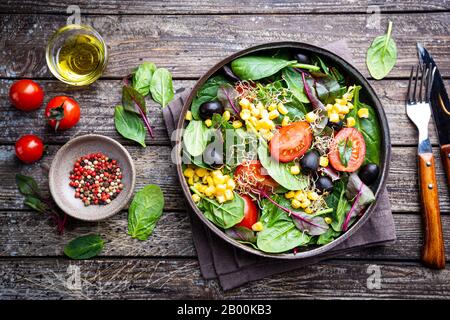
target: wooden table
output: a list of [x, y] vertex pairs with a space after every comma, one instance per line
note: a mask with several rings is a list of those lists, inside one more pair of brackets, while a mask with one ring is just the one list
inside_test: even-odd
[[[369, 10], [381, 12], [380, 30], [367, 27], [369, 16], [367, 1], [307, 0], [303, 1], [259, 0], [232, 1], [182, 0], [146, 1], [79, 0], [82, 23], [90, 24], [104, 36], [110, 53], [108, 67], [102, 78], [88, 88], [73, 88], [55, 80], [47, 69], [44, 54], [46, 44], [53, 31], [67, 23], [66, 8], [73, 1], [6, 1], [0, 2], [0, 182], [0, 299], [113, 298], [282, 298], [450, 298], [450, 269], [432, 271], [422, 266], [419, 261], [422, 238], [416, 163], [416, 131], [405, 115], [404, 100], [410, 67], [417, 62], [415, 42], [422, 42], [434, 55], [444, 76], [450, 76], [450, 0], [401, 1], [385, 0], [376, 1], [380, 6]], [[358, 69], [368, 77], [364, 61], [366, 50], [374, 37], [385, 32], [388, 20], [395, 22], [393, 34], [398, 47], [398, 63], [387, 79], [380, 81], [370, 81], [383, 103], [389, 122], [393, 146], [391, 168], [388, 185], [398, 238], [396, 244], [367, 250], [255, 282], [224, 293], [216, 281], [206, 281], [201, 277], [182, 195], [170, 156], [171, 149], [159, 106], [152, 104], [148, 115], [155, 129], [155, 138], [147, 141], [149, 146], [144, 149], [120, 137], [113, 127], [113, 108], [121, 101], [121, 78], [142, 61], [151, 61], [173, 73], [176, 90], [192, 85], [211, 66], [228, 55], [246, 47], [270, 41], [292, 40], [321, 45], [340, 39], [347, 40]], [[34, 176], [47, 191], [47, 168], [59, 147], [73, 137], [88, 133], [99, 133], [115, 138], [126, 146], [136, 163], [138, 189], [149, 183], [160, 184], [166, 197], [165, 212], [150, 239], [142, 243], [127, 236], [126, 210], [107, 221], [97, 223], [75, 222], [63, 236], [58, 236], [46, 218], [26, 208], [13, 180], [16, 172]], [[43, 108], [35, 112], [23, 113], [13, 108], [8, 101], [8, 90], [14, 80], [23, 77], [36, 79], [46, 91], [45, 104], [52, 96], [64, 94], [72, 96], [82, 105], [82, 117], [76, 128], [56, 134], [44, 123]], [[62, 248], [71, 238], [88, 233], [99, 233], [108, 241], [101, 256], [87, 261], [72, 261], [62, 256]], [[14, 156], [14, 143], [22, 134], [33, 133], [42, 137], [48, 146], [48, 153], [39, 164], [23, 165]], [[439, 160], [437, 168], [444, 233], [448, 257], [450, 257], [450, 199]], [[381, 271], [381, 287], [370, 286], [373, 270]], [[79, 270], [82, 290], [68, 285]], [[438, 159], [436, 133], [430, 124], [432, 142]]]

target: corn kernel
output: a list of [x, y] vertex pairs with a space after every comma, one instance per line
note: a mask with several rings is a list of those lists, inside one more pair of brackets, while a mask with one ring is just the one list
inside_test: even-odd
[[213, 179], [215, 185], [225, 184], [226, 182], [226, 178], [222, 175], [220, 176], [214, 176]]
[[347, 105], [341, 106], [340, 106], [339, 110], [340, 108], [339, 112], [343, 114], [347, 114], [349, 111], [350, 110], [348, 106]]
[[309, 207], [308, 207], [304, 209], [304, 212], [308, 214], [314, 213], [313, 212], [313, 210]]
[[207, 177], [207, 182], [209, 186], [214, 186], [214, 182], [212, 177], [210, 176]]
[[278, 106], [278, 110], [280, 114], [285, 115], [288, 113], [288, 109], [283, 105], [285, 104], [279, 103]]
[[272, 120], [277, 118], [278, 116], [279, 118], [280, 112], [279, 114], [278, 110], [274, 110], [270, 112], [269, 113], [269, 119]]
[[340, 121], [340, 119], [338, 113], [334, 112], [332, 112], [328, 114], [330, 122], [332, 122], [336, 123]]
[[220, 170], [214, 170], [213, 172], [212, 170], [212, 175], [213, 177], [218, 176], [223, 176], [222, 171]]
[[262, 231], [263, 229], [263, 225], [262, 223], [258, 221], [259, 222], [254, 223], [251, 228], [252, 228], [253, 231], [258, 232]]
[[290, 173], [294, 175], [296, 175], [300, 174], [300, 167], [297, 165], [293, 165], [295, 166], [291, 166], [290, 169]]
[[329, 112], [331, 112], [333, 109], [333, 105], [331, 104], [327, 104], [326, 106], [326, 110]]
[[262, 110], [264, 109], [264, 104], [262, 102], [258, 102], [256, 106], [257, 109]]
[[268, 108], [269, 111], [277, 110], [277, 106], [278, 108], [277, 104], [273, 103], [269, 105]]
[[259, 109], [255, 107], [256, 108], [252, 108], [251, 111], [252, 116], [257, 117], [261, 116], [260, 115], [260, 111], [261, 113], [260, 109]]
[[275, 128], [275, 123], [274, 125], [273, 121], [266, 119], [264, 119], [259, 121], [259, 127], [263, 129], [272, 130]]
[[183, 173], [185, 177], [189, 178], [193, 178], [195, 173], [193, 169], [191, 168], [186, 168]]
[[301, 201], [301, 202], [306, 200], [307, 198], [307, 197], [303, 190], [299, 190], [295, 192], [294, 198], [299, 201]]
[[313, 200], [311, 201], [315, 201], [319, 199], [319, 195], [315, 192], [313, 191], [309, 191], [307, 194], [308, 199]]
[[325, 217], [324, 220], [327, 224], [331, 224], [332, 223], [332, 219], [329, 217]]
[[244, 98], [239, 101], [239, 105], [244, 109], [248, 109], [250, 106], [250, 101], [248, 99]]
[[192, 200], [197, 203], [198, 202], [199, 202], [201, 198], [200, 197], [198, 194], [192, 194]]
[[216, 195], [216, 199], [219, 203], [223, 203], [227, 201], [226, 200], [225, 195], [218, 195], [217, 197]]
[[343, 106], [347, 104], [347, 100], [345, 99], [337, 99], [339, 98], [335, 99], [335, 103], [339, 105]]
[[347, 100], [347, 101], [351, 99], [352, 98], [350, 94], [351, 93], [346, 92], [348, 93], [346, 93], [343, 95], [343, 99]]
[[267, 140], [268, 141], [269, 141], [273, 138], [274, 134], [274, 133], [270, 131], [266, 133], [264, 135], [263, 133], [263, 138]]
[[297, 209], [301, 206], [301, 202], [296, 199], [293, 199], [291, 202], [291, 206], [295, 209]]
[[189, 177], [188, 180], [188, 184], [192, 186], [193, 184], [194, 186], [194, 181], [193, 177]]
[[224, 193], [226, 190], [226, 184], [218, 184], [214, 187], [216, 187], [215, 194], [218, 195], [224, 194]]
[[321, 156], [319, 160], [319, 163], [321, 167], [327, 167], [329, 163], [329, 160], [327, 156]]
[[185, 116], [185, 120], [191, 121], [193, 119], [192, 114], [192, 113], [189, 109], [189, 112], [188, 110]]
[[212, 185], [208, 186], [205, 190], [205, 192], [204, 192], [206, 196], [211, 197], [214, 193], [215, 195], [215, 187]]
[[306, 200], [302, 201], [300, 206], [303, 208], [306, 208], [310, 206], [311, 205], [311, 201], [308, 199], [304, 199]]
[[195, 170], [195, 174], [199, 177], [204, 177], [206, 175], [207, 171], [206, 169], [202, 168], [198, 168]]
[[261, 118], [264, 119], [268, 119], [269, 117], [269, 111], [265, 109], [264, 108], [261, 112]]
[[200, 177], [196, 175], [195, 174], [193, 178], [194, 182], [198, 182], [200, 179]]
[[271, 131], [267, 129], [264, 129], [260, 128], [260, 122], [258, 122], [257, 127], [259, 131], [260, 134], [263, 135], [268, 133], [269, 132]]
[[233, 128], [237, 129], [242, 127], [242, 125], [243, 125], [241, 121], [237, 120], [234, 120], [232, 124]]
[[225, 197], [227, 201], [235, 199], [234, 198], [234, 194], [232, 190], [226, 190], [225, 193]]
[[340, 105], [336, 103], [333, 105], [333, 107], [331, 111], [334, 112], [339, 113], [340, 111]]
[[235, 187], [236, 185], [234, 180], [233, 179], [229, 179], [226, 184], [228, 186], [226, 187], [232, 190], [236, 188]]
[[223, 121], [227, 121], [229, 120], [231, 116], [230, 111], [226, 110], [223, 114], [222, 117]]
[[290, 123], [290, 119], [289, 116], [284, 116], [281, 124], [282, 126], [286, 126]]
[[358, 116], [361, 118], [369, 118], [369, 110], [366, 108], [362, 108], [358, 110]]
[[312, 123], [316, 121], [318, 117], [318, 115], [314, 112], [310, 112], [306, 114], [305, 118], [307, 122]]
[[286, 193], [285, 194], [285, 198], [290, 199], [294, 197], [295, 196], [295, 192], [294, 191], [290, 191]]
[[257, 125], [258, 120], [255, 116], [251, 116], [248, 120], [250, 124], [254, 126], [255, 128]]
[[200, 184], [197, 189], [199, 192], [204, 193], [205, 193], [205, 192], [207, 188], [207, 186], [203, 184]]
[[349, 117], [345, 120], [347, 120], [347, 127], [354, 127], [356, 123], [355, 119], [353, 118], [355, 117]]
[[354, 105], [350, 102], [348, 102], [347, 105], [349, 108], [349, 109], [353, 109], [354, 107]]
[[339, 119], [342, 120], [346, 117], [345, 116], [344, 114], [339, 114]]
[[250, 118], [251, 114], [249, 110], [245, 109], [240, 112], [240, 116], [242, 120], [248, 120]]
[[206, 121], [205, 119], [205, 124], [207, 127], [211, 127], [212, 123], [212, 120], [211, 119], [207, 119]]

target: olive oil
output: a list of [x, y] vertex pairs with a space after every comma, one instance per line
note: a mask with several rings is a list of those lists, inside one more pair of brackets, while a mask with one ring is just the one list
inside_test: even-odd
[[93, 29], [87, 26], [71, 25], [58, 30], [55, 35], [51, 40], [47, 49], [47, 60], [49, 68], [56, 77], [62, 81], [77, 86], [90, 84], [100, 77], [106, 64], [107, 55], [105, 43], [99, 34]]

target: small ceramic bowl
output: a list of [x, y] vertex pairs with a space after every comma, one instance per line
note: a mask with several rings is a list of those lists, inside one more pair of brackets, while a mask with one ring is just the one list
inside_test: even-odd
[[[59, 149], [51, 165], [49, 175], [49, 184], [51, 195], [58, 206], [67, 214], [75, 218], [86, 221], [96, 221], [108, 218], [117, 213], [127, 205], [133, 193], [135, 182], [135, 170], [132, 158], [126, 149], [118, 142], [108, 137], [94, 134], [90, 134], [74, 138]], [[117, 198], [106, 205], [91, 205], [86, 207], [80, 199], [74, 197], [75, 189], [69, 185], [70, 179], [70, 173], [76, 160], [80, 157], [91, 153], [102, 152], [107, 156], [118, 161], [123, 173], [122, 181], [124, 188]]]

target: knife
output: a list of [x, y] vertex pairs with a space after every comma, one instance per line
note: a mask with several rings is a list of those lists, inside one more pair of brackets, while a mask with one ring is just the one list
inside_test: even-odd
[[441, 154], [441, 160], [443, 164], [447, 179], [447, 184], [450, 191], [450, 101], [441, 75], [434, 60], [429, 52], [419, 43], [417, 43], [417, 47], [419, 59], [421, 65], [427, 64], [431, 64], [432, 67], [436, 67], [431, 91], [430, 100], [431, 108], [434, 120], [436, 125]]

